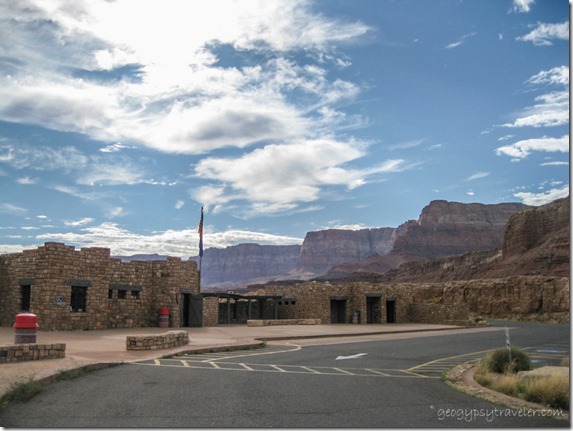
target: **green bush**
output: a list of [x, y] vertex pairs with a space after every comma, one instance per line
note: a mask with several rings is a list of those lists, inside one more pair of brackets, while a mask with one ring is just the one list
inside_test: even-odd
[[531, 369], [531, 362], [529, 356], [525, 352], [512, 346], [511, 351], [512, 360], [511, 365], [509, 359], [509, 352], [507, 348], [500, 348], [491, 353], [484, 361], [485, 367], [490, 371], [496, 373], [515, 373], [521, 371], [527, 371]]

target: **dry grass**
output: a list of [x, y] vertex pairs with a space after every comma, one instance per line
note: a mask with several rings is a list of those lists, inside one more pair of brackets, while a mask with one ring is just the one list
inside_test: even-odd
[[554, 375], [549, 377], [529, 378], [523, 382], [523, 395], [526, 400], [546, 405], [553, 408], [561, 408], [569, 410], [569, 380], [567, 375]]
[[480, 385], [501, 393], [518, 398], [544, 405], [553, 408], [558, 408], [569, 410], [569, 380], [567, 375], [555, 375], [548, 377], [544, 376], [534, 377], [519, 377], [515, 374], [507, 373], [501, 374], [490, 372], [485, 364], [480, 363], [475, 373], [474, 378]]
[[569, 367], [570, 362], [569, 360], [569, 356], [567, 356], [563, 358], [560, 365], [563, 367]]

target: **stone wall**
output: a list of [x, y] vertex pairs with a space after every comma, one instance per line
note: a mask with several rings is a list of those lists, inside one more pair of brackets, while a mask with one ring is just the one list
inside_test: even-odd
[[463, 326], [469, 324], [468, 315], [469, 317], [469, 308], [467, 304], [460, 304], [452, 305], [425, 303], [419, 303], [415, 304], [409, 304], [408, 307], [409, 320], [413, 323], [429, 323], [440, 322], [440, 324], [455, 325]]
[[285, 325], [320, 325], [322, 322], [318, 319], [284, 319], [274, 320], [263, 319], [259, 320], [247, 320], [247, 326], [252, 327], [274, 326]]
[[188, 344], [189, 342], [188, 332], [183, 330], [176, 331], [172, 331], [162, 334], [143, 335], [131, 336], [126, 336], [126, 350], [156, 350], [172, 348]]
[[72, 246], [50, 242], [34, 250], [27, 250], [21, 253], [0, 255], [0, 326], [11, 326], [17, 314], [23, 311], [22, 286], [30, 286], [29, 306], [25, 310], [38, 315], [39, 330], [84, 330], [114, 328], [158, 326], [160, 307], [170, 308], [172, 326], [178, 327], [180, 323], [180, 299], [182, 288], [188, 293], [199, 294], [197, 263], [171, 257], [164, 261], [139, 261], [125, 262], [110, 257], [110, 250], [106, 248], [83, 248], [78, 251]]
[[[319, 319], [324, 323], [351, 323], [353, 311], [360, 314], [360, 323], [388, 323], [392, 321], [399, 323], [409, 322], [464, 325], [468, 323], [470, 313], [494, 317], [540, 315], [559, 313], [569, 313], [569, 277], [522, 276], [501, 278], [429, 283], [407, 283], [385, 284], [367, 281], [323, 282], [314, 281], [302, 282], [278, 282], [261, 286], [260, 290], [252, 292], [253, 295], [282, 295], [283, 299], [279, 302], [278, 319]], [[392, 306], [396, 315], [392, 319]], [[337, 305], [345, 309], [337, 311]]]
[[386, 323], [389, 319], [388, 308], [390, 303], [394, 303], [394, 314], [390, 319], [395, 323], [409, 322], [409, 317], [407, 305], [411, 303], [411, 287], [384, 286], [379, 284], [364, 282], [351, 282], [345, 283], [306, 281], [269, 284], [262, 289], [252, 294], [282, 295], [283, 299], [279, 301], [278, 312], [278, 319], [319, 319], [324, 323], [352, 323], [352, 313], [357, 312], [360, 316], [360, 323], [368, 323], [371, 317], [371, 323]]
[[215, 297], [203, 297], [203, 326], [208, 327], [217, 326], [218, 322], [219, 298]]
[[15, 362], [46, 359], [56, 359], [65, 357], [66, 343], [55, 343], [53, 344], [24, 344], [0, 345], [0, 363]]

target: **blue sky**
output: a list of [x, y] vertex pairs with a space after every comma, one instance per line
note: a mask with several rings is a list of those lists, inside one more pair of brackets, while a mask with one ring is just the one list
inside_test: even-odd
[[461, 0], [181, 1], [77, 1], [24, 0], [0, 2], [0, 253], [16, 252], [54, 240], [72, 245], [110, 247], [113, 254], [158, 253], [186, 257], [198, 253], [197, 225], [202, 204], [205, 208], [204, 247], [221, 247], [246, 242], [265, 244], [300, 244], [308, 231], [332, 228], [396, 227], [408, 219], [417, 219], [423, 207], [433, 200], [488, 203], [513, 202], [540, 205], [569, 194], [569, 2], [562, 0]]

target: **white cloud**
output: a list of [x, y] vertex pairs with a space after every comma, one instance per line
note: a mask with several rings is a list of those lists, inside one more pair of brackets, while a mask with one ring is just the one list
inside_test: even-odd
[[[174, 0], [167, 5], [159, 0], [136, 3], [130, 1], [50, 2], [32, 0], [24, 6], [0, 4], [0, 24], [20, 45], [0, 40], [0, 55], [18, 65], [0, 76], [0, 119], [16, 122], [36, 124], [57, 130], [83, 133], [96, 140], [137, 143], [165, 152], [197, 154], [228, 146], [243, 148], [263, 141], [282, 141], [309, 134], [318, 117], [322, 123], [333, 124], [334, 116], [318, 114], [317, 110], [328, 105], [327, 113], [337, 112], [331, 105], [358, 94], [359, 88], [351, 83], [329, 78], [321, 68], [311, 64], [303, 66], [286, 59], [284, 54], [293, 51], [305, 51], [310, 57], [348, 65], [347, 60], [336, 57], [336, 48], [341, 44], [354, 42], [371, 29], [360, 22], [344, 22], [315, 14], [307, 1], [241, 1], [221, 0], [202, 3]], [[223, 45], [244, 51], [273, 52], [273, 59], [252, 67], [220, 67], [216, 65], [218, 47]], [[132, 66], [135, 70], [121, 79], [109, 80], [72, 76], [70, 70], [109, 71], [122, 66]], [[288, 96], [294, 91], [303, 91], [308, 97], [303, 106], [295, 106]], [[360, 117], [346, 117], [339, 112], [337, 122], [361, 124]], [[124, 148], [124, 144], [111, 144], [101, 148], [101, 152], [114, 152]]]
[[569, 79], [569, 68], [566, 66], [560, 66], [547, 71], [543, 71], [529, 78], [526, 83], [537, 85], [552, 85], [565, 86], [567, 90], [555, 91], [537, 96], [534, 100], [538, 103], [523, 110], [518, 118], [512, 123], [503, 124], [501, 127], [515, 128], [524, 127], [552, 127], [566, 125], [569, 121], [569, 93], [568, 89]]
[[552, 162], [549, 162], [541, 163], [540, 166], [568, 166], [569, 164], [569, 162], [563, 161], [556, 161]]
[[128, 148], [132, 148], [129, 146], [125, 145], [120, 142], [116, 142], [118, 143], [111, 144], [104, 147], [99, 150], [101, 152], [108, 153], [112, 153], [122, 151], [122, 150]]
[[465, 181], [473, 181], [479, 179], [484, 178], [490, 175], [490, 173], [481, 171], [482, 172], [477, 172], [474, 174], [468, 177]]
[[16, 181], [18, 184], [25, 185], [34, 185], [38, 183], [39, 181], [39, 179], [37, 178], [33, 178], [26, 176], [18, 178], [17, 177]]
[[185, 205], [185, 201], [182, 200], [178, 200], [175, 205], [175, 209], [180, 209]]
[[78, 175], [75, 182], [80, 185], [118, 185], [122, 184], [131, 185], [144, 182], [143, 176], [144, 174], [141, 169], [133, 166], [128, 160], [119, 160], [112, 162], [105, 162], [97, 160], [90, 163], [88, 167], [84, 168]]
[[21, 143], [0, 143], [0, 163], [5, 163], [17, 169], [29, 168], [39, 171], [59, 171], [68, 172], [73, 169], [80, 169], [88, 163], [88, 158], [75, 148], [73, 147], [53, 148], [45, 146], [33, 146]]
[[18, 244], [0, 244], [0, 254], [19, 253], [27, 249], [32, 249], [36, 248], [41, 244], [35, 245], [26, 245], [26, 246]]
[[262, 94], [251, 94], [246, 97], [237, 95], [209, 100], [192, 107], [176, 104], [165, 116], [158, 118], [153, 127], [139, 130], [139, 139], [146, 140], [148, 145], [158, 150], [177, 153], [197, 154], [204, 153], [220, 148], [231, 146], [241, 148], [266, 140], [280, 140], [296, 137], [305, 134], [309, 125], [297, 110], [281, 101], [267, 98]]
[[[198, 254], [198, 234], [196, 228], [180, 230], [170, 230], [144, 235], [131, 232], [114, 223], [109, 222], [96, 226], [84, 228], [78, 233], [71, 232], [42, 234], [35, 237], [41, 241], [60, 241], [80, 247], [103, 247], [110, 248], [112, 255], [152, 254], [154, 253], [185, 258]], [[212, 232], [210, 228], [206, 225], [204, 236], [205, 248], [214, 247], [221, 248], [247, 242], [272, 245], [290, 245], [303, 243], [301, 238], [292, 237], [240, 230], [230, 230], [222, 232]], [[12, 248], [14, 252], [22, 250], [16, 246]]]
[[556, 189], [552, 189], [541, 193], [537, 193], [523, 192], [515, 193], [514, 196], [522, 200], [524, 204], [535, 206], [543, 205], [551, 202], [557, 199], [563, 198], [569, 196], [569, 183], [563, 187]]
[[111, 196], [111, 193], [107, 192], [95, 191], [84, 191], [77, 187], [58, 184], [48, 185], [47, 187], [53, 190], [76, 197], [83, 200], [90, 201], [98, 201]]
[[64, 226], [76, 227], [85, 225], [93, 222], [94, 220], [93, 218], [89, 217], [85, 217], [83, 218], [78, 220], [72, 221], [68, 221], [64, 222]]
[[106, 216], [109, 218], [114, 218], [123, 216], [127, 213], [125, 213], [125, 209], [121, 207], [114, 207], [116, 208], [112, 208], [107, 211]]
[[556, 39], [559, 40], [569, 40], [569, 23], [567, 20], [566, 22], [553, 24], [539, 23], [536, 28], [526, 35], [518, 37], [515, 40], [530, 42], [537, 46], [549, 46], [553, 45], [552, 40]]
[[558, 152], [567, 153], [569, 150], [569, 136], [567, 135], [560, 138], [548, 138], [550, 137], [535, 138], [519, 141], [513, 144], [496, 148], [496, 155], [506, 155], [518, 159], [523, 159], [529, 156], [533, 151], [552, 152]]
[[0, 206], [0, 213], [3, 213], [17, 215], [22, 215], [28, 212], [27, 208], [19, 207], [19, 206], [8, 203], [1, 203]]
[[531, 5], [534, 4], [535, 0], [513, 0], [513, 11], [521, 13], [525, 13], [530, 12], [531, 8]]
[[569, 94], [566, 90], [561, 92], [554, 92], [536, 97], [535, 100], [541, 102], [531, 107], [525, 108], [520, 117], [512, 123], [503, 124], [502, 127], [514, 128], [525, 127], [554, 127], [568, 124], [569, 120]]
[[404, 149], [414, 148], [420, 146], [424, 141], [424, 139], [417, 139], [419, 140], [414, 140], [400, 143], [391, 145], [387, 148], [391, 150]]
[[195, 168], [195, 175], [200, 178], [217, 182], [192, 192], [197, 201], [213, 205], [220, 211], [221, 206], [234, 200], [246, 199], [253, 202], [252, 211], [257, 214], [270, 213], [294, 209], [301, 203], [311, 202], [319, 198], [322, 188], [330, 186], [343, 186], [351, 190], [366, 183], [368, 177], [378, 174], [395, 172], [405, 169], [403, 160], [389, 160], [380, 165], [361, 169], [354, 169], [344, 166], [349, 162], [366, 155], [362, 144], [351, 142], [347, 143], [329, 139], [319, 139], [308, 141], [282, 145], [271, 144], [237, 158], [207, 158], [200, 161]]
[[546, 71], [542, 71], [528, 79], [525, 83], [529, 83], [537, 85], [544, 84], [569, 86], [569, 67], [563, 65], [551, 69]]
[[470, 37], [477, 35], [477, 32], [471, 32], [473, 33], [466, 34], [462, 36], [455, 42], [449, 44], [444, 48], [449, 49], [450, 49], [458, 47], [465, 43], [466, 40]]
[[497, 139], [499, 141], [504, 141], [509, 140], [515, 137], [515, 135], [513, 135], [509, 134], [511, 135], [506, 135]]
[[[31, 169], [39, 171], [56, 171], [66, 174], [73, 173], [73, 181], [79, 185], [118, 185], [123, 184], [130, 185], [142, 183], [160, 185], [173, 185], [173, 183], [145, 178], [145, 173], [142, 167], [136, 166], [128, 158], [115, 155], [101, 156], [86, 156], [74, 147], [53, 148], [45, 146], [35, 146], [24, 144], [0, 143], [0, 163], [5, 163], [17, 169]], [[16, 180], [19, 184], [28, 185], [37, 184], [40, 180], [25, 176]], [[67, 191], [61, 188], [59, 190], [73, 195], [76, 190], [68, 186]]]

